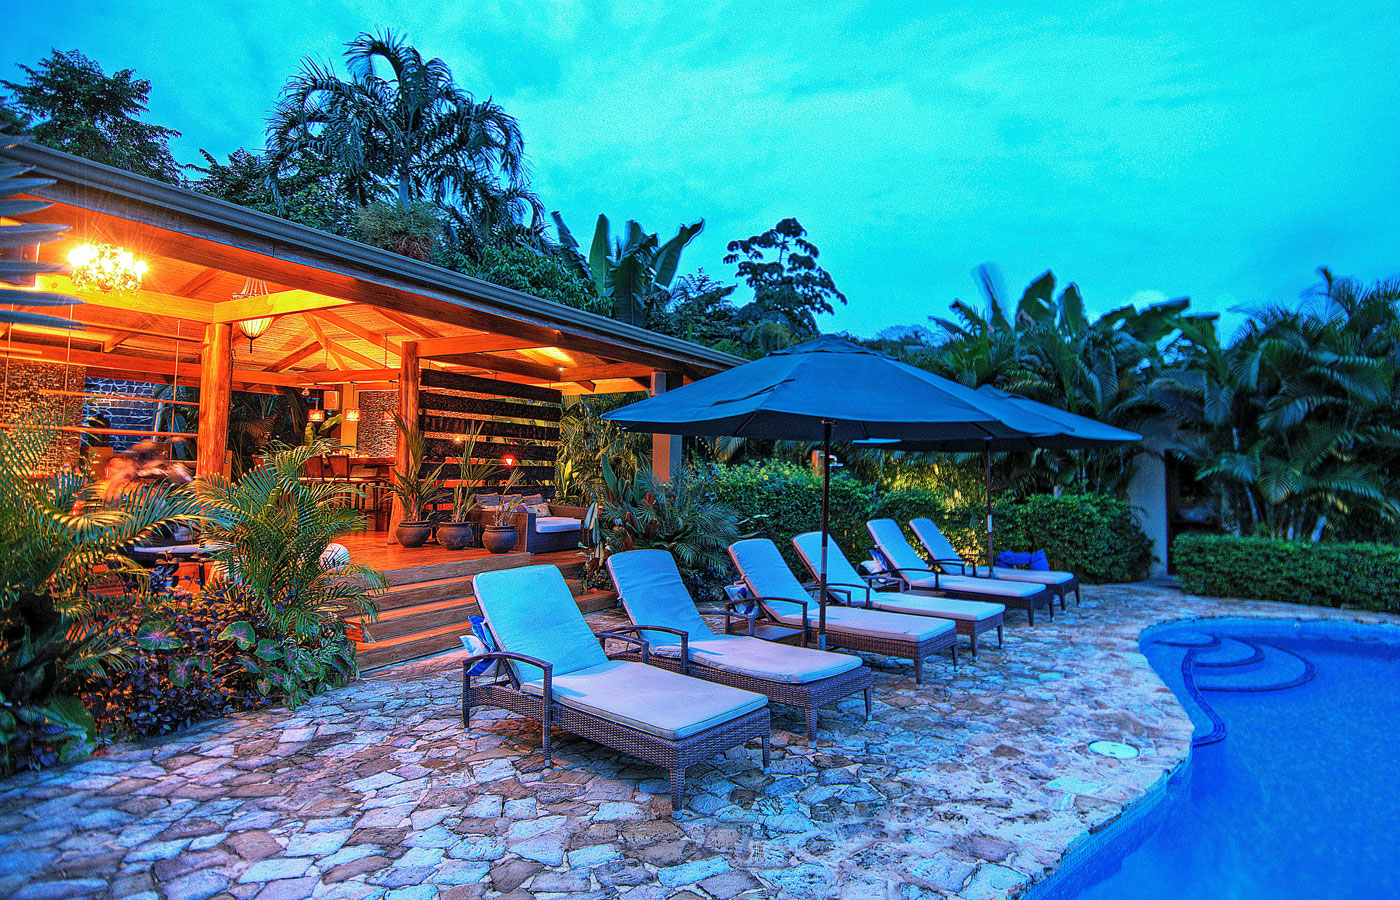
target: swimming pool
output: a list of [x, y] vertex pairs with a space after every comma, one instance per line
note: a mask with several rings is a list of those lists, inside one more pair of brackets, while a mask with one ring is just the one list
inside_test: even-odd
[[1267, 900], [1400, 897], [1400, 662], [1400, 628], [1342, 623], [1226, 619], [1192, 621], [1149, 629], [1141, 638], [1141, 649], [1193, 718], [1195, 735], [1192, 757], [1159, 791], [1072, 852], [1053, 876], [1028, 895], [1036, 900], [1195, 900]]

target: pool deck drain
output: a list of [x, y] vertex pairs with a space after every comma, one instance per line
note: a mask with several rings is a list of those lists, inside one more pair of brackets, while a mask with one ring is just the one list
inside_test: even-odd
[[[768, 774], [757, 768], [757, 748], [731, 752], [692, 769], [685, 817], [673, 823], [662, 773], [586, 742], [561, 737], [555, 768], [543, 771], [535, 726], [485, 711], [470, 735], [461, 730], [459, 654], [388, 670], [298, 708], [248, 713], [138, 745], [115, 746], [84, 762], [0, 781], [0, 896], [29, 900], [84, 898], [162, 900], [365, 900], [524, 900], [531, 897], [722, 900], [739, 897], [963, 898], [977, 900], [1015, 896], [1053, 867], [1074, 840], [1114, 818], [1187, 757], [1190, 721], [1136, 648], [1147, 625], [1190, 617], [1251, 616], [1400, 621], [1394, 616], [1192, 597], [1158, 585], [1086, 587], [1083, 605], [1031, 629], [1014, 617], [1002, 652], [989, 649], [955, 669], [945, 656], [927, 666], [922, 690], [905, 662], [869, 656], [876, 675], [874, 721], [865, 724], [858, 700], [822, 712], [818, 741], [808, 744], [796, 711], [775, 709], [776, 751]], [[1134, 759], [1112, 759], [1087, 750], [1097, 739], [1130, 743], [1141, 751]], [[595, 628], [616, 624], [610, 616], [596, 616]]]

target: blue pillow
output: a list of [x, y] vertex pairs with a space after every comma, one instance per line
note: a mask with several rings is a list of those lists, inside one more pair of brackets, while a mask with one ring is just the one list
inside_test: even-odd
[[1043, 571], [1048, 571], [1050, 567], [1047, 556], [1044, 550], [1037, 550], [1032, 556], [1029, 565], [1030, 570]]
[[[468, 616], [473, 633], [460, 636], [461, 643], [471, 656], [496, 651], [497, 647], [484, 618], [480, 616]], [[481, 660], [471, 667], [467, 674], [473, 677], [488, 675], [496, 676], [499, 665], [499, 660]]]

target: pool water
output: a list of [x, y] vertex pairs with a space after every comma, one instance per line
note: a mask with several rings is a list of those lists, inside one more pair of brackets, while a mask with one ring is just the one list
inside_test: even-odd
[[1141, 640], [1143, 652], [1192, 717], [1196, 727], [1193, 756], [1162, 792], [1068, 857], [1063, 868], [1032, 895], [1037, 900], [1195, 900], [1268, 900], [1400, 897], [1400, 628], [1336, 623], [1275, 623], [1234, 619], [1185, 623], [1149, 630]]

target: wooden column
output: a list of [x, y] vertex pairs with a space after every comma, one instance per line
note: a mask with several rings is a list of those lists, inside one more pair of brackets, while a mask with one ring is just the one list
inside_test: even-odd
[[[420, 404], [419, 396], [420, 380], [419, 348], [417, 341], [405, 341], [402, 345], [400, 355], [400, 371], [398, 385], [399, 394], [398, 409], [405, 424], [411, 428], [418, 427]], [[403, 475], [409, 475], [410, 463], [408, 448], [403, 435], [399, 434], [397, 438], [395, 458], [395, 471]], [[389, 524], [388, 543], [397, 543], [394, 534], [395, 528], [403, 519], [405, 511], [397, 497], [393, 503]]]
[[[671, 478], [680, 468], [682, 453], [681, 437], [677, 435], [653, 434], [653, 475], [660, 481], [669, 482]], [[680, 373], [656, 371], [652, 374], [651, 394], [655, 396], [680, 386], [682, 382]]]
[[197, 475], [207, 476], [222, 472], [226, 454], [232, 386], [232, 325], [227, 323], [214, 323], [206, 326], [201, 362], [198, 424]]

